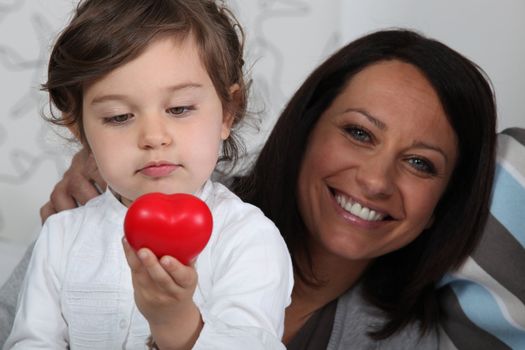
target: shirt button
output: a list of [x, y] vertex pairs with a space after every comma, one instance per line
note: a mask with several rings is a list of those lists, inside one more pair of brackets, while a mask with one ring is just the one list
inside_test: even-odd
[[121, 329], [125, 329], [127, 325], [127, 321], [125, 319], [121, 319], [120, 323], [119, 324], [119, 325]]

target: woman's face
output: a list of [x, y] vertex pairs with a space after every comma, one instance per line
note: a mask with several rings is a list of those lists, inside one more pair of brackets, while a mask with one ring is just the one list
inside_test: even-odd
[[394, 60], [380, 62], [368, 67], [354, 76], [328, 109], [323, 113], [311, 133], [300, 171], [298, 187], [300, 212], [310, 233], [310, 245], [317, 250], [350, 260], [369, 260], [405, 246], [432, 224], [434, 210], [449, 181], [458, 157], [457, 139], [433, 88], [417, 68], [409, 64]]

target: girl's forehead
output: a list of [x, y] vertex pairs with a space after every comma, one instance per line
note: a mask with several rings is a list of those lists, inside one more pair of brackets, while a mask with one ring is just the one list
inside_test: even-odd
[[84, 101], [89, 103], [100, 98], [105, 95], [121, 95], [140, 99], [151, 94], [152, 99], [157, 94], [162, 95], [180, 90], [184, 86], [200, 87], [206, 89], [214, 88], [209, 74], [200, 57], [196, 43], [189, 37], [183, 40], [175, 40], [170, 37], [162, 37], [152, 42], [138, 57], [114, 69], [102, 77], [86, 86], [84, 93]]

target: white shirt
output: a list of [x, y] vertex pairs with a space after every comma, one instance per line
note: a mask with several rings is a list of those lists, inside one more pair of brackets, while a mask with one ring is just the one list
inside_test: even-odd
[[[127, 208], [108, 190], [82, 207], [58, 213], [47, 220], [37, 241], [19, 298], [17, 313], [11, 333], [4, 348], [31, 349], [143, 349], [150, 333], [148, 324], [135, 305], [129, 267], [126, 262], [122, 246], [123, 222]], [[286, 245], [275, 225], [257, 208], [242, 201], [222, 185], [208, 181], [198, 196], [209, 205], [214, 220], [213, 231], [209, 242], [196, 261], [198, 284], [193, 298], [201, 313], [204, 326], [193, 349], [285, 349], [280, 341], [284, 326], [284, 309], [289, 304], [293, 281], [292, 265]]]

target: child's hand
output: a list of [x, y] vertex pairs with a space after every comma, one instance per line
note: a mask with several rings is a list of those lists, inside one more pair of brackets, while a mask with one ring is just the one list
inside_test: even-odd
[[149, 322], [153, 337], [160, 348], [164, 348], [161, 344], [168, 344], [167, 348], [180, 348], [175, 344], [180, 344], [182, 348], [186, 348], [186, 343], [191, 348], [200, 333], [203, 324], [199, 311], [192, 298], [197, 284], [197, 273], [193, 266], [186, 266], [173, 257], [165, 256], [159, 260], [149, 249], [143, 248], [135, 252], [124, 238], [123, 244], [127, 262], [131, 269], [135, 301], [140, 311]]

